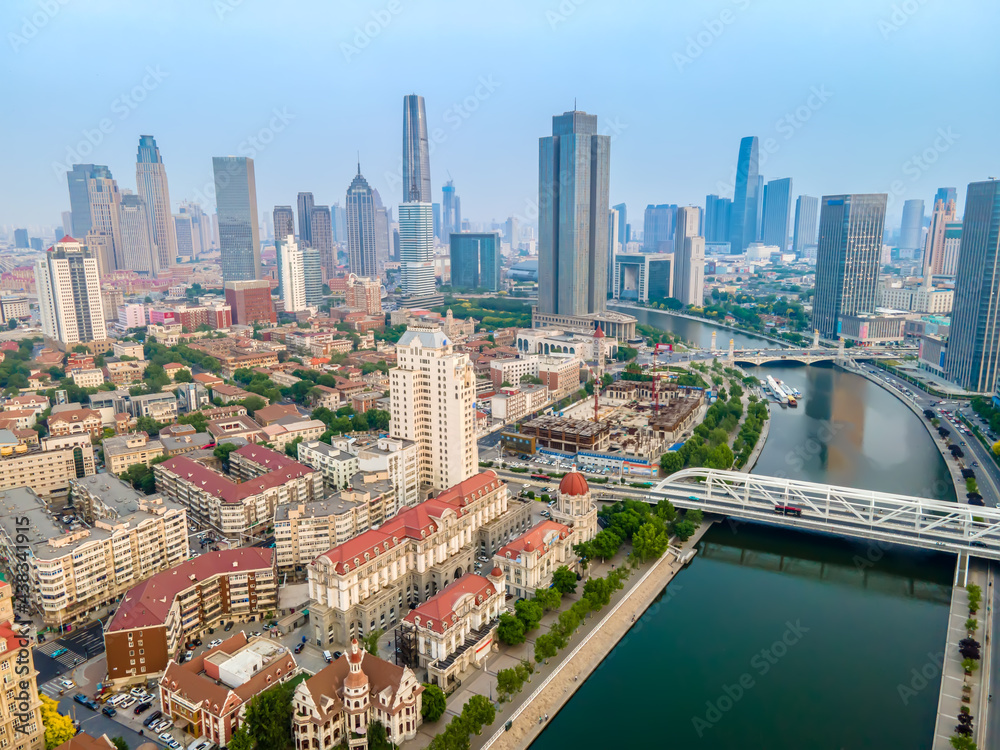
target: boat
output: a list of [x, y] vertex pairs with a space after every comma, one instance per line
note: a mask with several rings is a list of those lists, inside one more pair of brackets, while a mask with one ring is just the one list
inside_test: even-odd
[[782, 381], [776, 379], [775, 383], [784, 396], [788, 405], [793, 407], [797, 406], [797, 400], [793, 390], [786, 384]]
[[776, 401], [782, 404], [786, 405], [789, 403], [788, 396], [780, 385], [780, 381], [777, 381], [769, 374], [766, 379], [767, 387]]

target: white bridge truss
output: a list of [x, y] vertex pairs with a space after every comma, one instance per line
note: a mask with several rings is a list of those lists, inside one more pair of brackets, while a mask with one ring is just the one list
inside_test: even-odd
[[[1000, 560], [1000, 509], [983, 507], [736, 472], [692, 467], [675, 473], [650, 490], [650, 502], [666, 499], [676, 506], [801, 529], [818, 531]], [[775, 511], [790, 506], [802, 512], [800, 516]]]

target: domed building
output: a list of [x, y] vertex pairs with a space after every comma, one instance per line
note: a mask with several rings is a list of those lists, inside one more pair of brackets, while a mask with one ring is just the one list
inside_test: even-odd
[[[592, 501], [590, 489], [585, 477], [582, 473], [574, 471], [565, 475], [560, 482], [556, 503], [551, 510], [553, 519], [570, 526], [584, 537], [584, 541], [589, 541], [597, 534], [597, 506]], [[579, 539], [573, 543], [579, 543]]]

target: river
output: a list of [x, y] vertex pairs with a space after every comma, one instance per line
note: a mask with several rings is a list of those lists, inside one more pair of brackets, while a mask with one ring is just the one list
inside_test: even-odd
[[672, 315], [666, 312], [647, 308], [631, 308], [609, 305], [609, 308], [632, 315], [641, 323], [679, 335], [684, 340], [695, 344], [704, 349], [710, 349], [712, 332], [717, 332], [716, 345], [718, 349], [728, 349], [730, 339], [733, 339], [735, 349], [744, 349], [780, 348], [779, 344], [747, 333], [737, 332], [718, 326], [713, 326], [699, 321]]
[[[797, 750], [872, 750], [889, 746], [914, 750], [931, 747], [954, 559], [951, 555], [878, 545], [751, 524], [725, 522], [714, 527], [701, 541], [697, 558], [674, 581], [536, 741], [532, 748], [665, 746], [683, 748]], [[797, 409], [773, 406], [770, 437], [754, 472], [954, 500], [945, 465], [917, 416], [883, 390], [856, 375], [825, 366], [779, 365], [756, 370], [784, 380], [804, 394]], [[694, 328], [690, 338], [698, 342], [711, 332]], [[692, 320], [683, 323], [710, 328]]]

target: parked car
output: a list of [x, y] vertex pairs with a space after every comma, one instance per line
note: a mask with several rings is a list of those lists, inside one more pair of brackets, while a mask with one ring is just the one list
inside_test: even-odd
[[131, 707], [138, 702], [137, 699], [131, 696], [124, 696], [121, 701], [117, 704], [116, 703], [117, 707], [124, 709]]
[[295, 646], [294, 651], [295, 654], [300, 654], [304, 649], [305, 644], [303, 643], [299, 643], [299, 644]]
[[102, 713], [109, 717], [114, 717], [117, 713], [116, 709], [112, 706], [106, 706], [102, 709]]
[[77, 693], [73, 698], [74, 701], [94, 711], [98, 711], [99, 707], [97, 703], [82, 693]]
[[143, 721], [144, 726], [149, 727], [154, 723], [158, 721], [162, 716], [162, 711], [156, 711], [148, 717]]
[[145, 693], [143, 689], [139, 687], [135, 687], [130, 690], [131, 695], [137, 698], [141, 698]]
[[234, 627], [234, 623], [235, 622], [231, 621], [225, 625], [224, 629], [227, 633], [228, 632]]
[[172, 735], [166, 732], [159, 733], [159, 739], [160, 739], [167, 743], [173, 739]]
[[133, 710], [134, 715], [139, 715], [141, 714], [150, 708], [152, 704], [149, 702], [142, 702], [137, 705]]
[[224, 642], [220, 639], [215, 639], [209, 643], [208, 646], [209, 649], [214, 648], [222, 644]]

